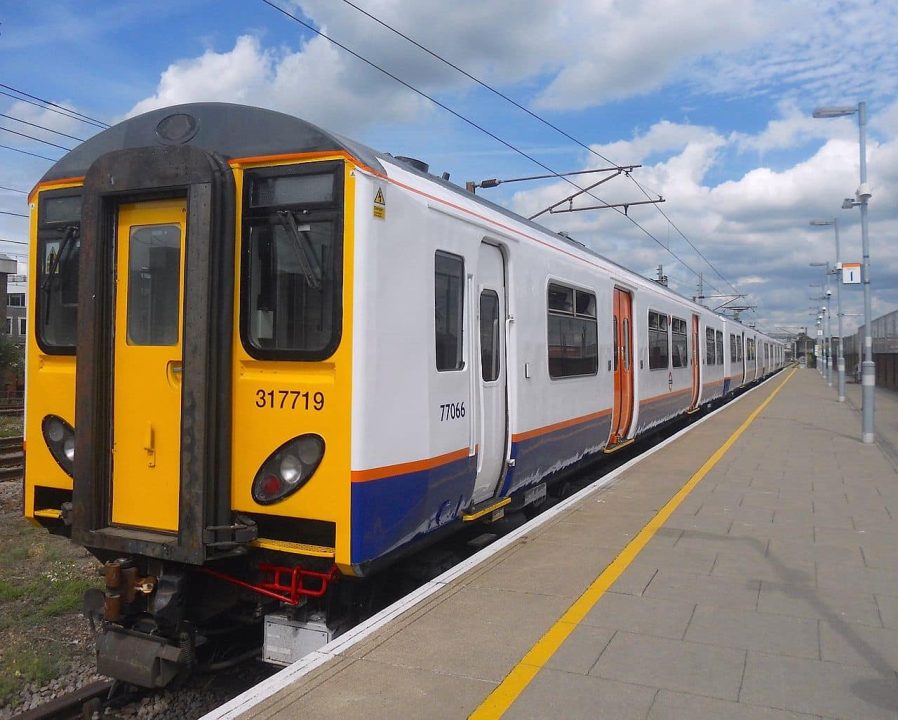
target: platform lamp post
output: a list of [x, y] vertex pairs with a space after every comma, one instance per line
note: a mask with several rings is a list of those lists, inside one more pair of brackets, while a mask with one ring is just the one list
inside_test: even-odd
[[832, 387], [832, 373], [834, 361], [833, 356], [833, 350], [831, 326], [830, 300], [832, 293], [829, 287], [830, 263], [827, 261], [808, 263], [812, 267], [821, 267], [825, 268], [825, 282], [823, 286], [824, 294], [820, 299], [825, 299], [826, 305], [820, 309], [825, 314], [826, 320], [826, 342], [828, 343], [826, 354], [826, 371], [825, 376], [828, 386]]
[[[830, 352], [827, 344], [828, 326], [823, 328], [823, 320], [828, 318], [828, 306], [819, 306], [812, 309], [817, 313], [819, 335], [822, 339], [820, 346], [823, 359], [823, 364], [819, 368], [821, 376], [831, 385], [829, 381], [829, 374]], [[824, 292], [822, 296], [815, 296], [808, 299], [815, 301], [826, 300], [828, 295]], [[820, 288], [823, 292], [826, 288], [826, 284], [815, 284], [813, 283], [808, 286], [814, 288]]]
[[843, 347], [843, 316], [841, 302], [841, 291], [842, 277], [838, 221], [836, 217], [826, 220], [810, 220], [810, 226], [832, 226], [834, 229], [836, 252], [835, 260], [836, 264], [833, 273], [835, 277], [837, 305], [837, 328], [839, 340], [837, 361], [838, 395], [839, 402], [844, 402], [846, 389], [844, 352]]
[[874, 411], [875, 365], [873, 361], [871, 323], [870, 273], [867, 209], [869, 199], [872, 195], [867, 184], [866, 169], [866, 103], [862, 101], [855, 106], [833, 106], [816, 108], [813, 113], [813, 118], [834, 118], [857, 114], [859, 132], [860, 184], [855, 194], [856, 199], [845, 198], [842, 209], [860, 208], [863, 261], [862, 281], [864, 292], [864, 359], [862, 363], [862, 442], [873, 443], [875, 439], [874, 420]]

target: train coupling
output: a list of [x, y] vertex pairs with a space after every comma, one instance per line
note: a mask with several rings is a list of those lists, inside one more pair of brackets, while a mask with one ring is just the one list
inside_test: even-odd
[[184, 670], [190, 667], [193, 650], [188, 646], [177, 645], [163, 638], [107, 625], [97, 640], [97, 673], [144, 688], [161, 688], [167, 685]]

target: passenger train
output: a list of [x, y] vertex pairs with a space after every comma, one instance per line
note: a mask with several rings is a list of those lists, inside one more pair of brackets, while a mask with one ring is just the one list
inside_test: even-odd
[[764, 334], [724, 317], [429, 172], [422, 162], [381, 153], [285, 114], [244, 106], [203, 102], [160, 109], [126, 120], [76, 147], [50, 169], [31, 193], [30, 300], [35, 314], [27, 349], [25, 517], [84, 546], [103, 563], [104, 590], [87, 594], [85, 605], [103, 621], [98, 641], [98, 670], [139, 686], [162, 686], [201, 661], [212, 637], [232, 626], [266, 626], [325, 641], [338, 631], [360, 581], [439, 537], [545, 500], [547, 488], [568, 472], [632, 442], [655, 427], [721, 400], [783, 367], [783, 345]]

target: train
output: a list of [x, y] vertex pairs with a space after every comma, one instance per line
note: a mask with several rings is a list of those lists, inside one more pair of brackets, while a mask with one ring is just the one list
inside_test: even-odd
[[538, 508], [569, 474], [678, 419], [726, 399], [784, 366], [784, 347], [772, 337], [716, 313], [601, 256], [575, 240], [529, 221], [431, 172], [424, 162], [377, 151], [292, 116], [261, 108], [221, 103], [193, 103], [154, 110], [125, 120], [82, 143], [53, 165], [30, 193], [30, 306], [36, 309], [27, 342], [24, 516], [88, 549], [100, 561], [101, 586], [85, 594], [85, 612], [98, 621], [97, 670], [134, 686], [162, 687], [195, 668], [223, 663], [213, 640], [225, 633], [245, 631], [250, 646], [261, 633], [266, 660], [284, 664], [334, 638], [357, 612], [366, 581], [443, 537], [497, 521], [507, 512]]

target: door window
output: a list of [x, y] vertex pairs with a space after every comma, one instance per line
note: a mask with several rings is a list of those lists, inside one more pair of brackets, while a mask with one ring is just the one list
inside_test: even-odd
[[129, 245], [127, 330], [127, 341], [129, 345], [159, 346], [177, 345], [179, 336], [180, 262], [181, 231], [179, 225], [149, 225], [131, 227]]
[[494, 381], [498, 379], [500, 371], [500, 335], [499, 298], [496, 292], [491, 290], [485, 290], [481, 293], [480, 302], [480, 332], [482, 377], [485, 382]]

